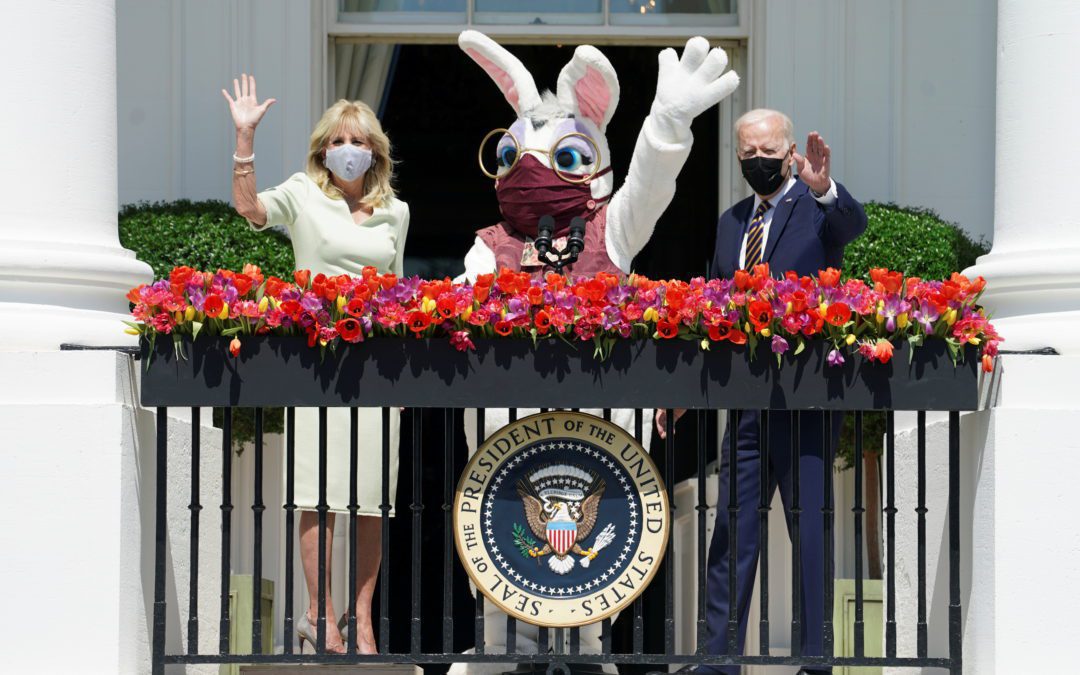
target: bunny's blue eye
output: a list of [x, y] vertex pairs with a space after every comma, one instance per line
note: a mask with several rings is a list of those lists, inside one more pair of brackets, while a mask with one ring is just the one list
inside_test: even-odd
[[501, 148], [497, 151], [498, 155], [498, 160], [500, 167], [506, 168], [512, 166], [516, 160], [517, 156], [517, 147], [510, 145]]
[[574, 171], [581, 167], [592, 163], [592, 158], [576, 148], [570, 147], [564, 147], [556, 150], [554, 158], [556, 165], [560, 171]]

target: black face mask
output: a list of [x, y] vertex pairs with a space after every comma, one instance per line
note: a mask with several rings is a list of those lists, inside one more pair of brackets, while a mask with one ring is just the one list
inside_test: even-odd
[[742, 174], [754, 192], [760, 195], [771, 195], [779, 189], [786, 179], [782, 172], [787, 155], [782, 159], [758, 156], [752, 157], [740, 160]]

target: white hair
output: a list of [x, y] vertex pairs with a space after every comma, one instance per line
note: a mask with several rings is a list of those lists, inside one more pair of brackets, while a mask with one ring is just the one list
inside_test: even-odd
[[741, 127], [759, 123], [774, 117], [779, 118], [786, 145], [789, 146], [794, 143], [793, 123], [787, 115], [779, 111], [766, 108], [757, 108], [749, 111], [740, 116], [734, 123], [734, 131], [737, 140]]

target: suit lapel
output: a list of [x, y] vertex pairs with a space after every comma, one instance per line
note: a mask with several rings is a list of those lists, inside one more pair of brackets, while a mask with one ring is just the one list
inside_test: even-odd
[[781, 199], [776, 208], [770, 228], [765, 250], [762, 257], [764, 262], [769, 262], [771, 257], [793, 211], [795, 203], [800, 196], [807, 191], [806, 185], [801, 181], [797, 181]]

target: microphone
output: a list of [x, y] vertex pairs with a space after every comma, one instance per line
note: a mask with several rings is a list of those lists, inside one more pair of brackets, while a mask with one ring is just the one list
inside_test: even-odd
[[535, 248], [538, 254], [542, 256], [547, 254], [550, 250], [552, 245], [552, 237], [555, 226], [554, 218], [550, 215], [543, 215], [538, 222], [538, 233], [534, 243]]
[[567, 248], [571, 255], [575, 257], [582, 252], [585, 246], [584, 238], [586, 227], [586, 221], [579, 216], [574, 218], [570, 221]]

